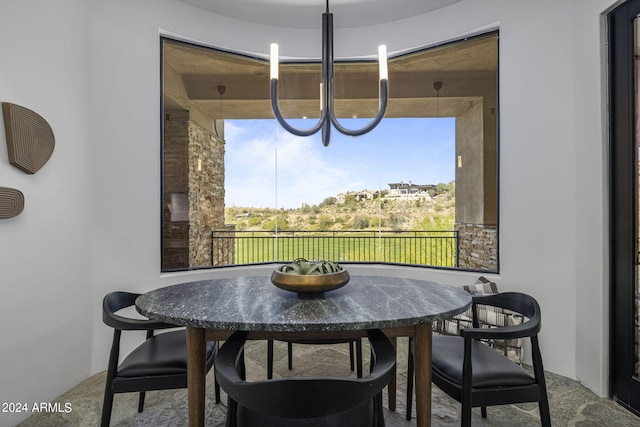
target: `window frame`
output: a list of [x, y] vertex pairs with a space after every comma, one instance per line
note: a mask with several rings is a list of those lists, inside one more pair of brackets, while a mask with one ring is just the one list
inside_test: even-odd
[[[495, 72], [495, 150], [494, 154], [495, 166], [493, 173], [495, 177], [494, 191], [495, 195], [495, 243], [495, 269], [449, 267], [421, 264], [413, 264], [390, 262], [371, 262], [371, 264], [385, 264], [462, 271], [470, 271], [488, 273], [500, 273], [499, 228], [499, 185], [500, 181], [499, 172], [499, 148], [500, 144], [499, 131], [499, 36], [498, 29], [480, 34], [455, 40], [440, 44], [420, 48], [390, 58], [392, 60], [443, 48], [479, 38], [495, 36], [497, 61]], [[230, 55], [234, 57], [248, 59], [252, 61], [263, 61], [268, 68], [268, 60], [241, 53], [228, 51], [214, 47], [195, 44], [171, 37], [161, 36], [160, 41], [161, 49], [160, 64], [161, 92], [160, 96], [161, 116], [160, 132], [161, 136], [161, 173], [160, 188], [162, 196], [161, 221], [161, 273], [180, 271], [186, 271], [226, 267], [230, 265], [250, 265], [254, 264], [229, 264], [218, 266], [211, 265], [201, 266], [191, 266], [172, 268], [165, 268], [164, 257], [166, 247], [165, 238], [165, 218], [162, 212], [166, 209], [165, 196], [164, 192], [166, 183], [165, 172], [165, 131], [164, 127], [165, 107], [165, 89], [164, 85], [165, 71], [165, 57], [164, 46], [166, 42], [177, 43], [184, 45]], [[257, 264], [271, 264], [271, 261]], [[486, 223], [480, 227], [488, 228]], [[483, 147], [487, 146], [483, 141]]]

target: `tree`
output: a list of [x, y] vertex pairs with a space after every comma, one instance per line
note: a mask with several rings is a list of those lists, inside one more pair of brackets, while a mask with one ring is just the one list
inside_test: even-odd
[[326, 206], [335, 205], [337, 202], [337, 198], [335, 197], [326, 197], [320, 204], [320, 206]]
[[344, 205], [351, 206], [357, 203], [355, 196], [356, 195], [350, 194], [349, 194], [345, 196], [344, 201]]
[[435, 191], [435, 195], [446, 194], [450, 198], [456, 197], [455, 196], [455, 181], [451, 181], [449, 184], [441, 183], [438, 184]]

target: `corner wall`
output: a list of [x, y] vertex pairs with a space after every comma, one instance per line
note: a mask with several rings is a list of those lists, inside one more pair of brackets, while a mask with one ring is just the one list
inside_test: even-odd
[[[42, 0], [3, 1], [0, 5], [0, 58], [0, 101], [14, 103], [35, 111], [47, 120], [55, 135], [55, 148], [49, 161], [35, 174], [29, 175], [9, 165], [4, 125], [4, 120], [0, 119], [0, 186], [17, 188], [25, 195], [25, 210], [17, 217], [0, 220], [0, 282], [3, 288], [0, 303], [0, 323], [3, 327], [0, 355], [0, 402], [26, 402], [31, 410], [33, 403], [47, 402], [90, 375], [92, 328], [95, 319], [91, 307], [90, 257], [91, 249], [89, 234], [92, 224], [89, 208], [90, 169], [89, 156], [89, 73], [88, 6], [84, 0], [64, 0], [53, 2]], [[2, 412], [0, 416], [0, 426], [11, 426], [31, 414]]]

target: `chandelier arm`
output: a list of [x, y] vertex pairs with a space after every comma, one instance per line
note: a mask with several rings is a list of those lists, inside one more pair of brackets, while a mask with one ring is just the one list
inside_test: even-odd
[[[380, 80], [380, 87], [379, 106], [377, 114], [373, 120], [366, 126], [357, 130], [351, 130], [344, 127], [340, 124], [334, 113], [333, 106], [330, 110], [329, 114], [331, 122], [336, 129], [341, 133], [348, 136], [360, 136], [369, 132], [375, 128], [380, 122], [384, 116], [386, 111], [388, 98], [388, 81], [385, 79]], [[333, 94], [331, 94], [331, 99], [333, 102]]]
[[328, 146], [330, 142], [331, 132], [331, 124], [330, 120], [325, 120], [325, 122], [322, 127], [322, 134], [321, 132], [322, 138], [322, 142], [323, 146], [327, 147]]
[[310, 136], [318, 132], [328, 120], [326, 111], [321, 111], [321, 116], [316, 125], [309, 129], [304, 130], [300, 130], [291, 126], [281, 114], [278, 103], [277, 88], [278, 79], [271, 79], [271, 98], [272, 110], [276, 119], [283, 128], [294, 135], [303, 137]]

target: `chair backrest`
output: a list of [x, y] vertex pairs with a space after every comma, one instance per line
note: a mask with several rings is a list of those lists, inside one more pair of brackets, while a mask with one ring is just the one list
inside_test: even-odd
[[520, 324], [501, 328], [504, 332], [503, 338], [530, 337], [537, 335], [541, 328], [541, 314], [540, 307], [537, 301], [530, 295], [518, 292], [504, 292], [502, 293], [478, 296], [473, 296], [472, 303], [474, 314], [474, 322], [476, 322], [478, 305], [486, 305], [501, 308], [521, 315], [526, 319]]
[[121, 291], [108, 293], [103, 299], [103, 322], [107, 325], [117, 330], [150, 330], [171, 328], [175, 328], [176, 326], [157, 321], [146, 319], [137, 319], [125, 317], [115, 313], [124, 308], [134, 306], [136, 299], [140, 294]]
[[243, 347], [246, 340], [246, 332], [239, 331], [234, 333], [219, 350], [215, 362], [216, 378], [232, 400], [254, 412], [272, 417], [289, 419], [318, 418], [345, 412], [374, 399], [390, 381], [395, 371], [395, 350], [384, 334], [378, 330], [370, 330], [369, 335], [372, 352], [371, 370], [369, 375], [363, 378], [323, 377], [289, 377], [263, 381], [247, 382], [242, 378], [243, 364]]

